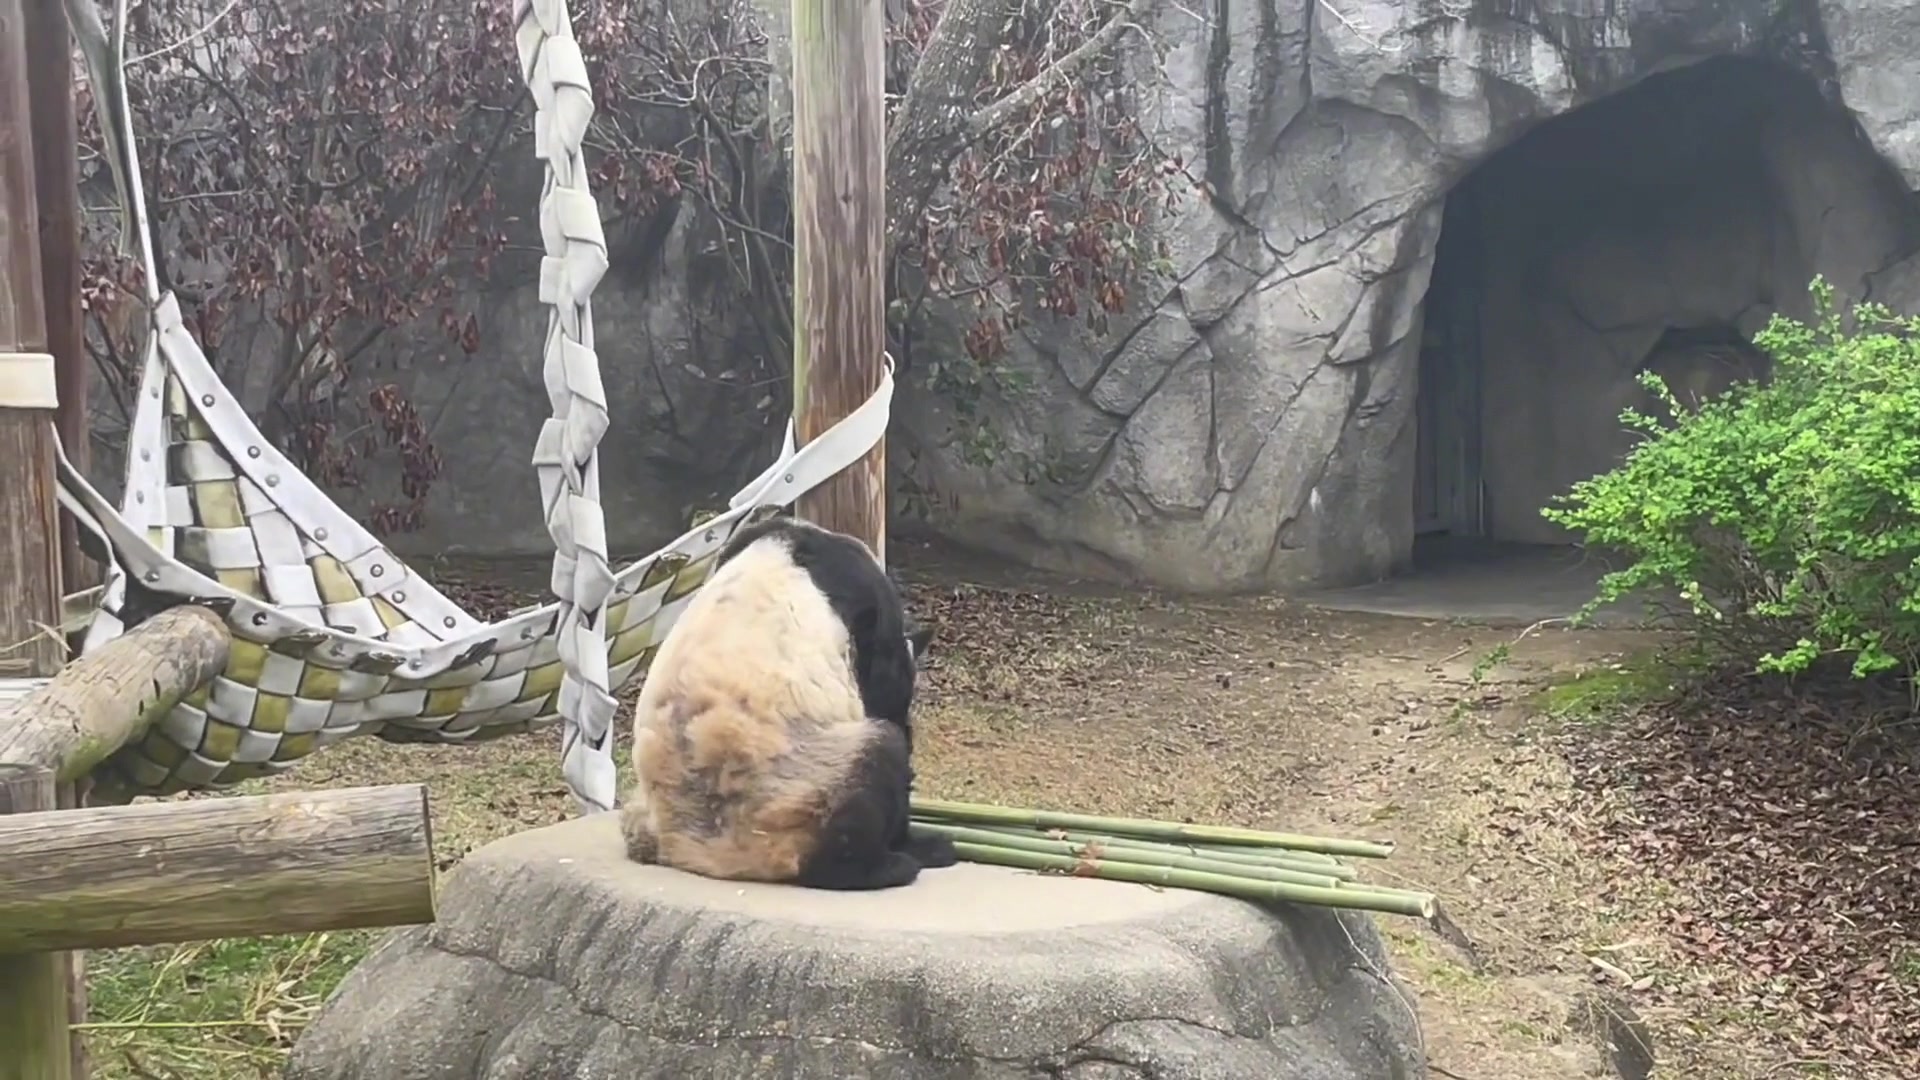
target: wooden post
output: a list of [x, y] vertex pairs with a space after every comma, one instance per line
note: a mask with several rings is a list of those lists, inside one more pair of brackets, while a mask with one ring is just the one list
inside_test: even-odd
[[0, 677], [51, 675], [63, 660], [64, 644], [56, 630], [60, 619], [60, 578], [52, 428], [54, 413], [46, 350], [46, 326], [41, 299], [42, 284], [25, 63], [27, 52], [22, 0], [0, 0]]
[[[73, 1060], [69, 1024], [68, 982], [70, 969], [67, 953], [37, 953], [13, 956], [0, 955], [0, 1049], [0, 1080], [73, 1080]], [[55, 783], [52, 771], [19, 766], [0, 766], [0, 822], [15, 814], [55, 810]]]
[[[42, 274], [42, 293], [49, 353], [55, 357], [58, 396], [57, 427], [67, 457], [78, 470], [87, 470], [90, 454], [88, 399], [89, 366], [84, 344], [78, 199], [77, 141], [71, 35], [63, 0], [25, 0], [25, 34], [30, 46], [26, 63]], [[80, 551], [78, 524], [65, 514], [59, 519], [64, 592], [73, 593], [94, 585], [99, 577], [96, 566]]]
[[[89, 808], [0, 818], [0, 955], [33, 951], [178, 943], [201, 940], [433, 922], [435, 871], [426, 788], [412, 784]], [[64, 985], [54, 996], [65, 1022]]]
[[[78, 147], [72, 64], [72, 39], [63, 0], [25, 0], [25, 36], [29, 44], [26, 67], [42, 273], [41, 294], [47, 325], [47, 351], [54, 357], [57, 398], [56, 428], [70, 462], [84, 471], [89, 463], [88, 364], [84, 343], [78, 201]], [[61, 593], [74, 594], [97, 583], [100, 573], [79, 547], [79, 525], [70, 515], [58, 515]], [[68, 953], [69, 1019], [77, 1025], [89, 1019], [84, 952]], [[92, 1074], [85, 1037], [71, 1037], [72, 1080], [84, 1080]], [[83, 801], [80, 784], [60, 783], [57, 794], [61, 808], [73, 809]]]
[[[804, 445], [862, 404], [879, 385], [884, 368], [885, 192], [885, 130], [883, 104], [884, 16], [881, 0], [792, 0], [794, 215], [794, 406], [797, 444]], [[820, 525], [860, 537], [884, 560], [886, 505], [884, 440], [863, 458], [798, 500], [797, 514]]]
[[[53, 675], [64, 659], [65, 643], [60, 634], [61, 576], [53, 433], [57, 383], [47, 348], [27, 65], [29, 50], [23, 0], [0, 0], [0, 677]], [[0, 959], [0, 1047], [0, 1080], [74, 1080], [75, 1053], [69, 1027], [71, 956], [57, 952]], [[56, 809], [55, 781], [49, 770], [11, 767], [0, 770], [0, 814]]]

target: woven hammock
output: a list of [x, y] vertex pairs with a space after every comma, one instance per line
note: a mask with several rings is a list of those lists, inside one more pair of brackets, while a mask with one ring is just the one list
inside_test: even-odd
[[[482, 625], [398, 558], [263, 438], [185, 327], [176, 297], [157, 291], [137, 154], [126, 152], [131, 219], [145, 265], [151, 322], [127, 449], [125, 491], [115, 508], [60, 454], [59, 500], [112, 554], [82, 651], [110, 641], [159, 602], [211, 601], [223, 608], [234, 638], [226, 669], [100, 767], [94, 778], [102, 791], [123, 796], [218, 788], [284, 771], [322, 747], [362, 734], [396, 742], [468, 743], [563, 722], [562, 772], [584, 810], [614, 807], [613, 695], [645, 666], [726, 541], [743, 525], [772, 514], [862, 457], [885, 436], [892, 386], [891, 363], [873, 397], [827, 432], [796, 451], [791, 420], [780, 457], [730, 501], [728, 510], [618, 572], [610, 569], [598, 492], [597, 444], [609, 421], [592, 331], [590, 296], [607, 266], [606, 246], [580, 149], [594, 106], [564, 0], [514, 0], [521, 71], [536, 103], [535, 151], [548, 167], [539, 213], [544, 246], [539, 295], [552, 308], [543, 360], [553, 415], [543, 426], [532, 456], [556, 553], [551, 584], [558, 601]], [[134, 139], [122, 81], [115, 126], [129, 152]]]

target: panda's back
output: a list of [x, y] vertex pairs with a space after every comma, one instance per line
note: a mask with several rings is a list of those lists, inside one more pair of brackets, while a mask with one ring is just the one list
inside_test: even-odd
[[643, 685], [640, 701], [678, 699], [723, 694], [739, 702], [741, 711], [782, 724], [831, 724], [852, 715], [864, 719], [851, 663], [849, 634], [828, 600], [777, 539], [754, 543], [720, 567], [692, 599], [656, 653]]
[[692, 599], [653, 658], [636, 705], [635, 762], [643, 795], [649, 803], [662, 862], [715, 876], [776, 878], [796, 872], [852, 765], [879, 729], [866, 718], [850, 662], [848, 634], [829, 603], [776, 539], [752, 544], [722, 565]]

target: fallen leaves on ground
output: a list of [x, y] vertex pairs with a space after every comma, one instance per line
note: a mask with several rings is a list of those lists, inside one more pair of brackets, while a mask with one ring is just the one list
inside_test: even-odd
[[1898, 1067], [1905, 1076], [1920, 1068], [1920, 761], [1920, 742], [1897, 729], [1873, 734], [1868, 719], [1887, 714], [1885, 693], [1868, 686], [1820, 679], [1795, 692], [1781, 680], [1727, 676], [1706, 681], [1667, 706], [1650, 708], [1608, 731], [1586, 730], [1570, 742], [1576, 780], [1594, 799], [1594, 840], [1678, 888], [1667, 898], [1674, 946], [1706, 972], [1733, 972], [1731, 977], [1685, 988], [1694, 1000], [1704, 995], [1737, 1014], [1762, 1020], [1798, 1058]]

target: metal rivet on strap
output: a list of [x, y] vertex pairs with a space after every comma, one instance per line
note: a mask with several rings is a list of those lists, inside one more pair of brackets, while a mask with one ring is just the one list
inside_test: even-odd
[[248, 457], [258, 459], [261, 455], [261, 449], [257, 446], [248, 446], [247, 451]]
[[393, 601], [396, 603], [405, 603], [406, 599], [406, 594], [402, 591], [396, 591], [393, 595]]
[[328, 530], [324, 527], [319, 527], [314, 532], [314, 536], [316, 540], [325, 541], [328, 537]]
[[790, 484], [794, 482], [794, 475], [788, 472], [784, 477], [784, 482]]
[[279, 478], [277, 474], [269, 474], [265, 479], [265, 483], [270, 487], [278, 486]]
[[214, 405], [215, 401], [214, 395], [209, 394], [201, 396], [201, 402], [203, 406], [210, 407]]
[[143, 576], [145, 581], [150, 583], [159, 581], [160, 574], [158, 570], [148, 570]]
[[456, 623], [456, 620], [450, 616], [443, 619], [443, 625], [448, 628], [454, 627]]
[[384, 566], [377, 564], [370, 568], [370, 575], [376, 578], [384, 576]]

